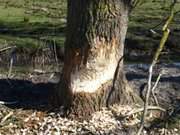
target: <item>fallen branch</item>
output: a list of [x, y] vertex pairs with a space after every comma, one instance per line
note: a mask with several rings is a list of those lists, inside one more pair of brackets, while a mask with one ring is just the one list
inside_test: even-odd
[[17, 104], [19, 102], [17, 101], [6, 102], [4, 101], [0, 101], [0, 104], [4, 105], [8, 105]]
[[0, 49], [0, 53], [5, 51], [16, 47], [17, 46], [10, 46]]
[[34, 73], [39, 74], [46, 74], [46, 71], [39, 69], [34, 69]]
[[7, 119], [13, 115], [13, 112], [8, 113], [1, 121], [1, 124], [5, 122]]
[[[137, 113], [139, 113], [143, 111], [145, 109], [143, 108], [140, 108], [133, 110], [126, 114], [124, 117], [128, 117]], [[147, 110], [157, 110], [165, 112], [166, 110], [165, 109], [158, 106], [149, 106], [148, 105]]]

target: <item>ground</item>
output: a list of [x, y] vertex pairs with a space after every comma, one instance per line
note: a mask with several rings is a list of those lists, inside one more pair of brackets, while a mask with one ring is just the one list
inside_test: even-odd
[[[131, 111], [138, 108], [143, 108], [140, 106], [133, 107], [129, 106], [122, 106], [116, 105], [110, 108], [104, 108], [99, 112], [92, 114], [92, 119], [88, 121], [78, 121], [60, 117], [59, 110], [52, 110], [51, 106], [48, 106], [48, 96], [58, 81], [61, 73], [62, 61], [60, 64], [55, 61], [55, 57], [51, 49], [53, 45], [63, 46], [65, 38], [64, 34], [66, 22], [65, 16], [66, 16], [65, 0], [38, 0], [34, 1], [30, 0], [0, 0], [0, 50], [9, 46], [17, 46], [16, 58], [13, 64], [12, 74], [7, 78], [9, 67], [9, 60], [12, 49], [0, 52], [0, 127], [0, 134], [6, 135], [11, 134], [49, 134], [53, 133], [72, 134], [128, 134], [132, 134], [136, 128], [140, 118], [139, 114], [124, 118]], [[151, 28], [160, 34], [163, 23], [157, 27], [153, 28], [168, 16], [168, 5], [163, 5], [160, 0], [153, 2], [149, 1], [134, 10], [130, 17], [129, 27], [126, 42], [125, 55], [125, 67], [126, 75], [133, 89], [138, 92], [143, 98], [147, 79], [148, 64], [155, 49], [159, 42], [159, 38], [152, 34]], [[159, 64], [156, 68], [153, 80], [154, 81], [158, 74], [160, 69], [164, 68], [166, 72], [162, 77], [158, 87], [155, 92], [158, 99], [159, 103], [163, 108], [168, 109], [167, 113], [163, 113], [159, 116], [159, 111], [153, 111], [148, 120], [144, 134], [163, 134], [176, 135], [180, 134], [180, 111], [179, 107], [180, 101], [180, 68], [179, 64], [180, 60], [179, 54], [180, 50], [179, 42], [180, 30], [180, 13], [176, 14], [174, 22], [171, 26], [171, 33], [170, 37], [173, 41], [174, 48], [169, 50], [169, 48], [165, 49]], [[179, 3], [176, 8], [178, 10], [180, 6]]]
[[[143, 107], [137, 106], [125, 106], [115, 105], [110, 108], [104, 108], [99, 112], [92, 114], [92, 118], [89, 120], [80, 121], [63, 118], [60, 115], [62, 114], [56, 113], [60, 110], [53, 110], [48, 104], [48, 96], [58, 80], [56, 75], [59, 73], [51, 71], [50, 73], [47, 69], [43, 71], [35, 69], [37, 70], [29, 70], [29, 74], [21, 72], [18, 75], [13, 73], [11, 79], [7, 79], [6, 74], [1, 74], [0, 85], [0, 96], [1, 104], [0, 111], [1, 115], [0, 120], [0, 134], [51, 134], [55, 133], [70, 134], [109, 134], [111, 133], [117, 135], [121, 133], [128, 134], [135, 134], [134, 131], [140, 121], [140, 116], [141, 115], [137, 114], [124, 118], [126, 115], [132, 111]], [[152, 112], [148, 119], [149, 122], [146, 125], [146, 130], [144, 130], [144, 134], [153, 134], [154, 132], [158, 135], [164, 132], [168, 133], [172, 135], [178, 135], [180, 132], [180, 105], [180, 84], [179, 86], [180, 78], [180, 66], [178, 62], [173, 64], [161, 64], [156, 67], [153, 82], [154, 82], [159, 70], [163, 69], [167, 72], [162, 77], [160, 83], [157, 88], [155, 92], [161, 107], [168, 109], [167, 114], [162, 112], [160, 116], [159, 111]], [[125, 64], [125, 68], [127, 79], [129, 80], [130, 84], [135, 91], [141, 90], [144, 84], [147, 80], [147, 72], [148, 64]], [[3, 101], [7, 101], [6, 105], [2, 105]]]

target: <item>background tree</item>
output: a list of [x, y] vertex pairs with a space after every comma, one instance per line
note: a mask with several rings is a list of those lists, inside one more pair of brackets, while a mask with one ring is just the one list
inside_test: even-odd
[[94, 111], [99, 110], [103, 106], [107, 106], [115, 103], [126, 104], [136, 103], [139, 99], [135, 92], [129, 87], [123, 72], [123, 58], [124, 44], [128, 23], [128, 17], [131, 6], [131, 0], [117, 0], [113, 1], [109, 0], [75, 0], [68, 0], [67, 32], [66, 38], [65, 49], [65, 55], [63, 71], [59, 84], [55, 92], [55, 94], [52, 100], [54, 105], [63, 106], [65, 110], [70, 109], [71, 113], [77, 115], [81, 116], [90, 114]]

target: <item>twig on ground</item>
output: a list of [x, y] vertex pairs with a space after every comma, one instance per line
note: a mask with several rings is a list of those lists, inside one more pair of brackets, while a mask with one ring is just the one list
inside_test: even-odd
[[17, 46], [10, 46], [0, 49], [0, 53], [5, 51], [16, 47]]
[[1, 124], [5, 122], [7, 119], [13, 115], [13, 112], [8, 113], [1, 121]]
[[[124, 117], [128, 117], [132, 115], [143, 111], [145, 109], [143, 108], [139, 108], [134, 110], [133, 110], [126, 114]], [[165, 112], [166, 110], [158, 106], [149, 106], [148, 105], [147, 110], [159, 110]]]
[[0, 104], [4, 105], [8, 105], [17, 104], [19, 102], [17, 101], [6, 102], [4, 101], [0, 101]]
[[41, 74], [46, 74], [46, 71], [39, 69], [34, 69], [34, 73]]

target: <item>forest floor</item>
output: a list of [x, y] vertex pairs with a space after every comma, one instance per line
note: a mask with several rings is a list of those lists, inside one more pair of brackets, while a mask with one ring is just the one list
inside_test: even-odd
[[[91, 119], [82, 121], [73, 120], [61, 117], [59, 113], [50, 109], [51, 108], [48, 104], [48, 97], [58, 81], [58, 71], [50, 69], [38, 70], [31, 70], [31, 72], [21, 73], [18, 74], [13, 71], [10, 78], [8, 79], [6, 74], [0, 74], [0, 134], [7, 135], [15, 134], [13, 135], [26, 134], [40, 134], [44, 135], [51, 134], [75, 134], [73, 135], [82, 134], [107, 135], [111, 134], [116, 135], [136, 135], [135, 131], [140, 121], [140, 113], [129, 116], [126, 115], [143, 106], [125, 106], [115, 105], [109, 108], [104, 108], [100, 111], [93, 114]], [[167, 112], [154, 111], [150, 111], [146, 125], [143, 134], [146, 135], [179, 135], [180, 133], [180, 63], [175, 63], [173, 64], [160, 64], [155, 67], [153, 78], [153, 83], [160, 70], [163, 69], [167, 72], [162, 77], [158, 86], [155, 92], [157, 98], [160, 106], [167, 110]], [[147, 81], [148, 69], [148, 64], [125, 64], [125, 68], [127, 78], [136, 92], [144, 89], [144, 87]]]
[[[136, 128], [140, 120], [140, 113], [128, 117], [124, 117], [130, 112], [143, 106], [132, 107], [130, 106], [122, 106], [116, 105], [111, 108], [105, 108], [98, 112], [92, 114], [92, 119], [88, 121], [78, 121], [62, 118], [57, 112], [52, 112], [48, 104], [48, 97], [58, 81], [58, 77], [60, 73], [58, 66], [53, 64], [39, 68], [30, 66], [31, 60], [37, 62], [41, 67], [45, 62], [50, 63], [54, 62], [54, 57], [51, 53], [51, 49], [53, 45], [58, 46], [63, 46], [65, 41], [66, 11], [66, 0], [0, 0], [0, 50], [10, 46], [17, 46], [15, 65], [20, 65], [13, 67], [11, 77], [7, 77], [8, 71], [9, 59], [13, 50], [8, 49], [0, 53], [0, 135], [39, 134], [45, 135], [48, 134], [95, 134], [114, 134], [127, 135], [125, 134], [135, 135], [133, 128]], [[133, 10], [130, 17], [125, 49], [126, 58], [132, 60], [133, 64], [126, 64], [125, 69], [127, 78], [136, 92], [142, 91], [141, 95], [144, 95], [144, 88], [147, 81], [147, 65], [140, 64], [141, 61], [147, 62], [151, 60], [151, 55], [159, 43], [160, 37], [152, 34], [151, 29], [161, 35], [161, 29], [165, 20], [169, 14], [169, 4], [163, 4], [163, 0], [153, 1], [149, 1]], [[163, 58], [170, 64], [161, 64], [156, 67], [156, 72], [153, 78], [153, 83], [160, 69], [164, 68], [167, 72], [162, 77], [158, 86], [155, 92], [161, 107], [167, 109], [167, 113], [151, 112], [143, 135], [180, 135], [180, 66], [173, 62], [180, 62], [180, 55], [178, 55], [180, 51], [180, 13], [177, 13], [171, 28], [170, 40], [174, 42], [170, 42], [171, 48], [166, 48], [163, 52]], [[180, 8], [180, 2], [176, 7], [177, 12]], [[145, 54], [148, 55], [146, 59]]]

